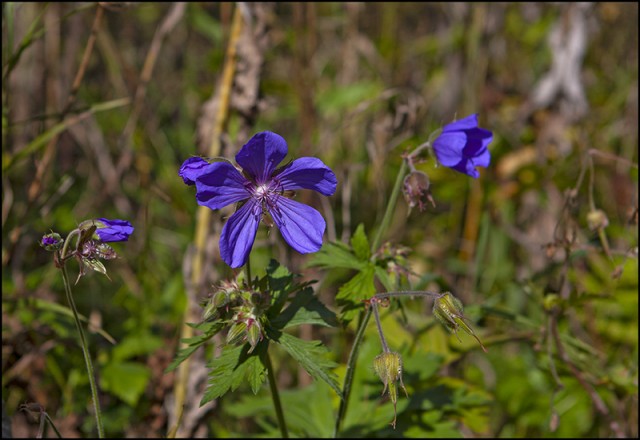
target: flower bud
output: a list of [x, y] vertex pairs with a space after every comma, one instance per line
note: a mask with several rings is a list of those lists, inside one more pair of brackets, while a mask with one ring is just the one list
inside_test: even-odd
[[596, 209], [591, 211], [587, 215], [587, 222], [588, 226], [591, 231], [596, 231], [605, 228], [609, 223], [608, 219], [605, 213], [602, 210]]
[[209, 320], [211, 318], [215, 319], [215, 315], [214, 315], [217, 311], [217, 306], [216, 308], [213, 302], [214, 301], [209, 301], [204, 307], [204, 309], [202, 315], [202, 320], [205, 321]]
[[53, 251], [61, 249], [64, 243], [64, 239], [57, 233], [53, 232], [43, 236], [40, 242], [40, 246], [44, 248], [45, 250], [49, 251]]
[[228, 344], [233, 345], [244, 342], [247, 337], [247, 326], [246, 322], [242, 321], [233, 324], [229, 330], [227, 335], [226, 342]]
[[247, 338], [249, 343], [251, 347], [248, 351], [249, 354], [254, 350], [258, 343], [262, 338], [262, 334], [261, 327], [259, 321], [251, 319], [248, 324], [247, 329]]
[[429, 188], [430, 184], [428, 176], [424, 172], [418, 171], [412, 171], [404, 178], [403, 194], [407, 203], [411, 209], [417, 206], [421, 212], [425, 210], [427, 201], [431, 203], [435, 208], [435, 203], [431, 195]]
[[391, 424], [395, 430], [396, 418], [397, 386], [398, 380], [407, 397], [408, 395], [402, 380], [402, 360], [400, 355], [395, 352], [385, 352], [375, 357], [373, 365], [376, 373], [383, 382], [384, 386], [382, 394], [388, 389], [389, 396], [394, 406], [394, 418]]
[[463, 311], [462, 303], [449, 292], [445, 292], [434, 300], [433, 312], [435, 317], [450, 331], [453, 333], [460, 339], [457, 333], [458, 329], [461, 328], [467, 333], [475, 338], [485, 352], [487, 351], [480, 340], [475, 334], [466, 321], [468, 319], [464, 316]]

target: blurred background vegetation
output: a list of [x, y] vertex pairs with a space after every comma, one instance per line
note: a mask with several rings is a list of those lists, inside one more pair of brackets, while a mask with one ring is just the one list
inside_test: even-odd
[[[86, 218], [127, 218], [136, 228], [129, 242], [114, 244], [120, 258], [107, 265], [111, 281], [96, 273], [82, 278], [73, 290], [79, 310], [90, 320], [89, 344], [98, 375], [107, 436], [163, 437], [176, 423], [176, 373], [163, 374], [175, 354], [184, 321], [195, 322], [210, 285], [234, 273], [220, 260], [216, 242], [226, 210], [213, 212], [202, 289], [186, 295], [198, 205], [176, 171], [190, 155], [208, 155], [219, 141], [218, 154], [231, 159], [251, 135], [264, 129], [279, 133], [288, 141], [290, 157], [317, 156], [334, 169], [339, 179], [337, 194], [327, 199], [302, 191], [297, 197], [319, 209], [327, 220], [327, 239], [346, 242], [360, 223], [370, 236], [379, 224], [404, 153], [425, 142], [433, 131], [457, 118], [478, 112], [481, 126], [494, 132], [491, 164], [476, 181], [427, 159], [418, 167], [429, 175], [435, 205], [420, 213], [400, 203], [385, 239], [406, 247], [412, 288], [455, 292], [488, 351], [486, 355], [467, 334], [459, 340], [435, 323], [428, 301], [406, 299], [382, 316], [388, 343], [403, 355], [408, 398], [400, 393], [397, 430], [388, 427], [394, 411], [372, 369], [372, 359], [382, 350], [372, 322], [362, 350], [342, 435], [354, 437], [638, 437], [638, 3], [36, 3], [4, 2], [2, 22], [2, 367], [3, 432], [10, 420], [14, 437], [35, 436], [39, 423], [19, 406], [40, 403], [65, 437], [90, 436], [95, 432], [88, 382], [60, 274], [37, 241], [52, 229], [65, 235]], [[255, 397], [246, 386], [202, 407], [198, 406], [206, 381], [206, 363], [216, 352], [212, 346], [195, 354], [185, 386], [186, 404], [177, 436], [278, 436], [267, 386]], [[315, 382], [288, 357], [276, 352], [275, 359], [290, 434], [297, 436], [331, 436], [338, 404], [336, 394], [323, 383]], [[251, 264], [258, 276], [272, 257], [311, 281], [322, 301], [334, 308], [336, 292], [353, 274], [307, 267], [307, 258], [287, 249], [276, 230], [260, 229]], [[342, 377], [355, 326], [302, 330], [300, 337], [325, 341]]]

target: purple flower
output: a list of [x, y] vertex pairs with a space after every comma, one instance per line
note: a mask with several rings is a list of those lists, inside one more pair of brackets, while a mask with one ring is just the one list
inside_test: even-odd
[[132, 225], [127, 221], [117, 219], [111, 220], [103, 218], [99, 218], [94, 222], [97, 227], [95, 232], [103, 243], [112, 242], [127, 241], [130, 235], [133, 233], [134, 229]]
[[475, 178], [479, 178], [479, 173], [475, 167], [479, 166], [486, 167], [489, 165], [491, 157], [487, 147], [493, 138], [492, 132], [478, 127], [477, 114], [473, 114], [463, 119], [456, 121], [445, 126], [441, 134], [437, 137], [433, 143], [433, 149], [439, 163], [460, 172]]
[[327, 196], [334, 194], [337, 183], [336, 175], [319, 159], [311, 157], [302, 157], [276, 169], [288, 152], [286, 140], [276, 133], [265, 131], [254, 135], [240, 150], [236, 156], [236, 162], [243, 168], [243, 172], [238, 171], [230, 162], [207, 163], [204, 159], [190, 158], [183, 163], [179, 173], [186, 183], [195, 182], [197, 203], [215, 210], [233, 203], [242, 202], [223, 227], [220, 240], [220, 251], [222, 259], [233, 269], [245, 264], [253, 245], [260, 220], [270, 215], [287, 243], [297, 251], [304, 254], [318, 251], [321, 247], [326, 224], [320, 213], [313, 208], [287, 198], [293, 189], [311, 189]]
[[57, 250], [63, 247], [64, 241], [58, 233], [53, 232], [43, 236], [40, 242], [40, 246], [49, 251]]

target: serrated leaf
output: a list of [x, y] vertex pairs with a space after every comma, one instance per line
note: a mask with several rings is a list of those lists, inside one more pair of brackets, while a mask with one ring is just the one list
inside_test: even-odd
[[320, 341], [306, 341], [273, 328], [267, 327], [267, 333], [270, 339], [279, 344], [316, 380], [322, 380], [334, 389], [338, 395], [342, 398], [342, 393], [335, 374], [331, 371], [337, 365], [326, 356], [329, 351]]
[[203, 330], [204, 334], [181, 339], [181, 343], [188, 345], [179, 349], [175, 358], [165, 370], [166, 373], [173, 371], [199, 347], [211, 338], [223, 328], [222, 323], [214, 322], [208, 322], [190, 326]]
[[340, 288], [336, 297], [338, 305], [341, 305], [341, 318], [345, 321], [350, 321], [362, 308], [362, 301], [371, 297], [376, 291], [374, 281], [375, 268], [372, 264], [368, 264], [362, 271], [357, 274], [349, 281]]
[[269, 311], [270, 316], [279, 313], [286, 301], [289, 295], [292, 290], [293, 276], [286, 267], [279, 264], [276, 260], [272, 259], [267, 268], [267, 275], [260, 280], [259, 279], [259, 284], [263, 286], [265, 291], [269, 291], [272, 299], [272, 306]]
[[379, 266], [375, 266], [375, 274], [377, 278], [383, 285], [387, 291], [392, 291], [397, 290], [395, 281], [394, 280], [385, 269]]
[[312, 267], [316, 266], [329, 269], [330, 268], [346, 268], [360, 270], [368, 264], [357, 257], [348, 246], [340, 242], [330, 242], [325, 244], [322, 248], [311, 257], [307, 266]]
[[279, 329], [283, 329], [297, 325], [306, 324], [312, 324], [333, 327], [337, 326], [337, 320], [336, 315], [323, 304], [319, 300], [311, 288], [307, 288], [298, 292], [286, 309], [270, 322], [273, 327]]
[[[257, 394], [260, 389], [266, 378], [266, 368], [261, 360], [261, 356], [251, 356], [247, 361], [247, 379], [254, 395]], [[268, 344], [260, 344], [265, 348]]]
[[208, 366], [210, 370], [209, 375], [208, 385], [200, 404], [202, 406], [208, 402], [224, 395], [230, 390], [234, 391], [243, 383], [245, 379], [248, 379], [252, 389], [255, 393], [264, 379], [264, 371], [260, 371], [260, 367], [255, 363], [257, 362], [261, 364], [260, 355], [268, 344], [262, 341], [251, 354], [247, 353], [250, 347], [248, 343], [241, 346], [226, 346], [223, 350], [220, 356], [212, 360]]
[[358, 259], [366, 261], [370, 258], [371, 254], [369, 242], [364, 229], [364, 224], [360, 223], [356, 229], [350, 241], [355, 255]]

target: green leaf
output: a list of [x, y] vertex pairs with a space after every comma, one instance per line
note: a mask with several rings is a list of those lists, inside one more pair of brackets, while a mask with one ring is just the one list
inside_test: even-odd
[[272, 259], [267, 268], [267, 275], [260, 280], [259, 283], [264, 289], [264, 291], [269, 291], [272, 298], [272, 306], [269, 311], [269, 316], [277, 316], [284, 305], [292, 289], [293, 279], [293, 274], [290, 273], [286, 267], [279, 264], [276, 260]]
[[[181, 343], [188, 345], [179, 349], [174, 360], [171, 363], [165, 370], [166, 373], [173, 371], [200, 346], [202, 345], [217, 333], [223, 328], [223, 324], [218, 322], [206, 322], [197, 325], [197, 328], [205, 332], [201, 335], [196, 336], [189, 338], [185, 338], [181, 339]], [[196, 327], [196, 325], [188, 324], [193, 327]]]
[[131, 362], [124, 362], [112, 361], [105, 366], [101, 372], [101, 383], [103, 388], [116, 396], [131, 406], [136, 406], [140, 397], [144, 391], [150, 378], [150, 371], [146, 366], [139, 363]]
[[320, 250], [311, 257], [307, 266], [312, 267], [314, 266], [326, 268], [346, 268], [360, 270], [368, 264], [354, 255], [349, 247], [343, 243], [339, 242], [328, 242]]
[[298, 292], [286, 309], [270, 322], [272, 326], [278, 329], [282, 329], [303, 324], [312, 324], [333, 327], [337, 326], [337, 319], [334, 313], [321, 303], [310, 287], [308, 287], [303, 290]]
[[226, 346], [223, 350], [220, 356], [212, 360], [209, 365], [210, 371], [208, 385], [204, 395], [200, 403], [201, 406], [212, 400], [221, 397], [230, 390], [235, 391], [246, 378], [255, 394], [265, 377], [263, 364], [260, 359], [261, 353], [263, 353], [267, 344], [262, 342], [258, 344], [257, 348], [250, 354], [248, 354], [249, 344], [245, 344], [241, 346]]
[[267, 327], [267, 333], [269, 338], [273, 341], [279, 344], [315, 379], [319, 379], [324, 381], [335, 390], [338, 396], [342, 397], [342, 393], [335, 374], [331, 370], [336, 367], [335, 363], [326, 357], [329, 350], [319, 341], [306, 341], [273, 328]]
[[[262, 356], [260, 352], [259, 355], [250, 357], [246, 362], [247, 366], [247, 374], [246, 372], [247, 379], [254, 395], [257, 394], [260, 389], [266, 378], [266, 368], [263, 363], [261, 359]], [[267, 344], [261, 344], [255, 349], [261, 349], [263, 352], [262, 347], [267, 347]]]
[[136, 356], [149, 354], [164, 345], [162, 338], [144, 332], [144, 334], [134, 335], [126, 337], [113, 349], [112, 355], [114, 360], [121, 361]]
[[322, 114], [337, 115], [342, 111], [352, 109], [373, 96], [379, 96], [383, 89], [382, 85], [378, 82], [372, 81], [359, 81], [345, 85], [335, 85], [327, 90], [318, 95], [317, 105]]
[[[48, 310], [68, 317], [73, 319], [73, 313], [71, 309], [65, 306], [42, 299], [36, 298], [31, 298], [32, 303], [39, 309], [44, 310]], [[111, 343], [115, 345], [116, 341], [111, 335], [101, 328], [96, 328], [90, 323], [86, 317], [79, 313], [78, 314], [79, 319], [84, 322], [89, 322], [89, 329], [96, 332], [102, 336]]]
[[66, 119], [50, 128], [30, 142], [24, 149], [20, 150], [13, 155], [3, 152], [2, 163], [2, 170], [7, 171], [16, 161], [34, 153], [45, 146], [51, 139], [66, 130], [71, 126], [96, 113], [109, 110], [129, 104], [130, 98], [122, 98], [106, 102], [95, 104], [88, 110], [78, 115], [69, 115]]
[[349, 281], [340, 288], [336, 297], [338, 305], [342, 307], [341, 312], [341, 316], [344, 321], [350, 321], [362, 308], [362, 301], [372, 296], [376, 291], [374, 281], [375, 268], [373, 264], [369, 264]]
[[377, 278], [383, 285], [387, 291], [391, 291], [398, 290], [396, 283], [394, 279], [395, 277], [390, 276], [388, 272], [382, 267], [375, 265], [375, 274]]
[[370, 258], [371, 254], [369, 242], [364, 229], [364, 224], [360, 223], [356, 229], [351, 239], [351, 245], [353, 249], [355, 255], [358, 259], [366, 261]]

